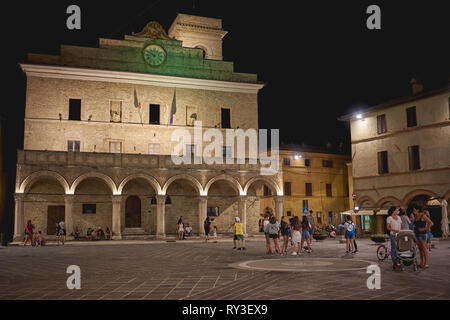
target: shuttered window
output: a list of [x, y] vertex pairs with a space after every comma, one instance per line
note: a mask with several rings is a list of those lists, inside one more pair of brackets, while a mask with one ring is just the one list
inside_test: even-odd
[[419, 150], [419, 146], [410, 146], [409, 148], [408, 146], [409, 165], [409, 169], [412, 170], [419, 170], [420, 168], [420, 161]]
[[406, 108], [407, 120], [407, 127], [412, 127], [417, 126], [416, 109], [415, 105], [414, 107]]
[[384, 174], [389, 172], [388, 165], [388, 155], [387, 151], [381, 151], [383, 152], [378, 152], [378, 173], [380, 174]]
[[386, 115], [385, 114], [377, 116], [377, 133], [379, 134], [386, 133], [387, 131], [386, 119]]

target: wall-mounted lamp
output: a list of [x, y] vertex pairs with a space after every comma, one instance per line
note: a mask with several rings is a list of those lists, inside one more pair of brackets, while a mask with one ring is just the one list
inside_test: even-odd
[[62, 119], [62, 115], [63, 114], [59, 113], [59, 118], [60, 122]]
[[92, 115], [90, 115], [88, 119], [88, 121], [91, 121], [92, 117]]
[[362, 119], [362, 114], [357, 114], [356, 117], [358, 119]]

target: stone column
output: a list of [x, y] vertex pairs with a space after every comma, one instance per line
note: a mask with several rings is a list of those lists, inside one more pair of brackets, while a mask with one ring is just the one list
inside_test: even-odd
[[24, 240], [24, 231], [25, 227], [24, 218], [24, 199], [25, 195], [23, 194], [17, 194], [17, 192], [14, 196], [15, 202], [15, 213], [14, 234], [14, 241], [16, 242], [20, 242]]
[[122, 196], [120, 195], [113, 195], [112, 198], [112, 225], [113, 239], [115, 240], [119, 240], [122, 238], [121, 235], [121, 210]]
[[68, 239], [73, 237], [72, 234], [74, 229], [73, 222], [73, 204], [75, 199], [75, 195], [65, 195], [65, 216], [66, 238]]
[[157, 201], [156, 222], [156, 238], [165, 238], [165, 208], [166, 196], [164, 195], [157, 195], [156, 197]]
[[246, 210], [247, 208], [247, 196], [240, 196], [239, 199], [238, 208], [239, 216], [243, 225], [243, 231], [245, 236], [247, 236], [246, 222], [247, 214]]
[[274, 197], [275, 203], [275, 216], [278, 222], [280, 223], [282, 217], [284, 212], [284, 205], [283, 207], [284, 201], [284, 197], [282, 196], [276, 196]]
[[205, 235], [203, 224], [207, 216], [207, 197], [205, 196], [201, 196], [199, 199], [199, 211], [198, 215], [199, 231], [199, 236]]

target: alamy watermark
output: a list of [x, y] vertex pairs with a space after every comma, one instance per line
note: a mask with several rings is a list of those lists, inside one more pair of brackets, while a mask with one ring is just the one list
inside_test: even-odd
[[173, 131], [171, 138], [171, 143], [178, 143], [172, 148], [171, 155], [173, 163], [177, 165], [186, 164], [206, 164], [210, 165], [219, 164], [258, 164], [258, 160], [261, 165], [260, 171], [262, 175], [273, 175], [279, 172], [279, 129], [271, 129], [271, 147], [270, 156], [268, 153], [268, 134], [266, 129], [260, 129], [259, 132], [255, 129], [226, 129], [224, 136], [221, 130], [214, 128], [203, 129], [201, 120], [194, 123], [194, 136], [186, 129], [177, 129]]

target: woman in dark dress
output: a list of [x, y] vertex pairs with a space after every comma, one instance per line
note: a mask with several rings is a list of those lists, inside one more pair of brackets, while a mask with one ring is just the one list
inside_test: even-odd
[[421, 261], [420, 266], [422, 268], [429, 268], [428, 261], [427, 235], [427, 231], [433, 226], [433, 222], [429, 219], [423, 211], [423, 209], [418, 206], [414, 205], [413, 208], [413, 213], [415, 217], [415, 221], [414, 230], [417, 241], [417, 245], [419, 249]]
[[209, 239], [209, 233], [211, 228], [211, 224], [210, 219], [208, 216], [204, 222], [204, 230], [206, 237], [206, 241], [205, 239], [206, 243]]

